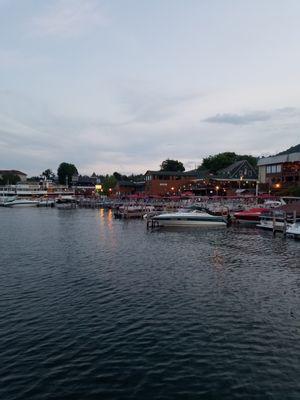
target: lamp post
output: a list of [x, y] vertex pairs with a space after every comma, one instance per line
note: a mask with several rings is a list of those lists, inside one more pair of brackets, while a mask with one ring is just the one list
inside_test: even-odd
[[259, 191], [259, 182], [257, 179], [256, 184], [256, 197], [258, 197]]
[[239, 190], [241, 188], [241, 184], [243, 180], [243, 176], [240, 176], [239, 183]]

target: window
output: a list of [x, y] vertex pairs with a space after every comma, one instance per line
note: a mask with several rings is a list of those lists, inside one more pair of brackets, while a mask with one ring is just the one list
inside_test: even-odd
[[267, 175], [268, 174], [272, 173], [273, 174], [277, 173], [281, 173], [282, 167], [281, 169], [281, 164], [276, 164], [274, 165], [268, 165], [266, 168]]

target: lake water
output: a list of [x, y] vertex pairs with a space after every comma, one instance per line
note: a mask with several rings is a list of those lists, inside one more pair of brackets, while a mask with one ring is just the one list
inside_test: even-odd
[[296, 399], [300, 397], [300, 242], [254, 229], [191, 229], [146, 231], [145, 221], [130, 221], [114, 220], [111, 211], [97, 210], [13, 209], [0, 208], [0, 241], [1, 247], [0, 288], [0, 400], [81, 399]]

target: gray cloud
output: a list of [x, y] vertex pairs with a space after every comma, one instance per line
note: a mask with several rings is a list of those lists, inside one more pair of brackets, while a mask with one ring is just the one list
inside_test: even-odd
[[203, 120], [204, 122], [221, 124], [244, 125], [251, 124], [257, 122], [261, 122], [266, 121], [271, 119], [271, 115], [265, 112], [251, 112], [253, 113], [239, 114], [229, 114], [231, 113], [218, 114], [216, 115]]
[[268, 111], [256, 111], [240, 114], [229, 113], [217, 114], [211, 117], [204, 119], [203, 122], [222, 124], [241, 125], [245, 125], [252, 124], [258, 122], [263, 122], [268, 121], [275, 118], [285, 117], [287, 115], [295, 116], [300, 115], [299, 110], [293, 107], [286, 107]]

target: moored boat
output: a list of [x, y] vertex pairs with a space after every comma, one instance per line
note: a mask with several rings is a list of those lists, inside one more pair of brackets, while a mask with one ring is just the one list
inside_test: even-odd
[[76, 199], [75, 199], [72, 197], [64, 197], [57, 199], [55, 205], [58, 209], [69, 210], [69, 209], [73, 209], [77, 208], [77, 204]]
[[20, 199], [13, 199], [15, 200], [5, 202], [3, 205], [5, 207], [28, 207], [37, 206], [39, 202], [38, 200]]
[[296, 239], [300, 239], [300, 221], [298, 221], [294, 223], [287, 228], [286, 233], [287, 235], [292, 237]]
[[162, 213], [158, 215], [154, 216], [149, 220], [152, 226], [167, 227], [181, 227], [192, 226], [194, 227], [199, 226], [203, 226], [226, 227], [229, 220], [229, 216], [214, 215], [206, 210], [196, 209], [191, 208], [186, 210], [180, 210], [176, 212], [170, 213]]
[[234, 213], [234, 217], [236, 222], [244, 224], [257, 224], [260, 220], [262, 213], [269, 211], [265, 208], [259, 207], [255, 207], [257, 208], [252, 208], [248, 210], [245, 210]]

